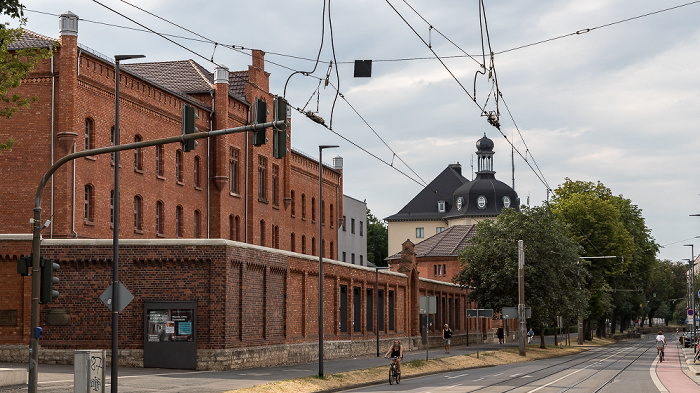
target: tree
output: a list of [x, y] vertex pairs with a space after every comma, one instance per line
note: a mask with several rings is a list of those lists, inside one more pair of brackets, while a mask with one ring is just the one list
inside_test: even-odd
[[[20, 86], [21, 82], [34, 68], [40, 60], [50, 58], [53, 53], [53, 48], [39, 48], [8, 51], [8, 45], [17, 40], [21, 36], [23, 27], [26, 23], [23, 13], [24, 6], [17, 0], [0, 0], [0, 13], [19, 20], [19, 28], [9, 28], [10, 24], [6, 22], [0, 25], [0, 117], [10, 118], [20, 107], [27, 107], [38, 98], [34, 97], [23, 97], [18, 94], [9, 91]], [[10, 138], [4, 142], [0, 142], [0, 152], [11, 149], [14, 143], [14, 139]]]
[[[542, 328], [554, 324], [556, 316], [564, 316], [567, 321], [582, 312], [588, 300], [587, 291], [582, 287], [589, 274], [578, 264], [579, 245], [566, 235], [565, 226], [553, 217], [547, 207], [523, 208], [521, 212], [510, 209], [504, 210], [496, 221], [485, 220], [477, 224], [477, 234], [460, 254], [461, 270], [453, 280], [464, 287], [471, 286], [470, 299], [477, 301], [480, 307], [499, 309], [518, 304], [518, 240], [523, 240], [525, 249], [525, 300], [532, 310], [531, 323]], [[541, 346], [544, 346], [544, 329], [540, 329], [541, 335]]]
[[388, 255], [388, 230], [385, 224], [371, 213], [370, 209], [367, 209], [367, 243], [368, 261], [372, 263], [376, 266], [387, 266], [386, 258]]
[[596, 335], [600, 337], [605, 334], [606, 319], [620, 320], [621, 330], [625, 326], [625, 321], [639, 314], [639, 305], [645, 302], [644, 289], [651, 273], [658, 247], [646, 225], [640, 209], [629, 200], [620, 195], [616, 196], [601, 183], [567, 180], [556, 190], [552, 203], [552, 212], [562, 221], [568, 224], [568, 234], [584, 248], [583, 257], [591, 257], [614, 256], [610, 258], [585, 260], [585, 265], [592, 275], [588, 285], [592, 295], [589, 309], [592, 319], [597, 321]]

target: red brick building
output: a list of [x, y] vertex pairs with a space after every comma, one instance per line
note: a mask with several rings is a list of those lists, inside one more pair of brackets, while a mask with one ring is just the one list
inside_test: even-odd
[[[464, 291], [455, 285], [419, 279], [413, 262], [405, 273], [383, 273], [377, 288], [374, 269], [337, 263], [337, 231], [343, 218], [341, 169], [323, 166], [323, 193], [320, 218], [318, 187], [319, 162], [291, 149], [292, 127], [288, 127], [290, 153], [283, 159], [273, 159], [271, 142], [254, 148], [247, 132], [200, 140], [195, 150], [184, 153], [178, 143], [120, 153], [120, 280], [135, 297], [120, 316], [120, 356], [126, 364], [143, 365], [150, 339], [156, 337], [148, 322], [149, 302], [176, 302], [193, 304], [192, 321], [164, 321], [163, 327], [194, 322], [196, 368], [244, 367], [313, 360], [316, 355], [318, 302], [318, 254], [328, 259], [324, 268], [324, 335], [331, 343], [325, 357], [334, 358], [373, 352], [378, 324], [382, 338], [400, 337], [412, 346], [419, 335], [417, 297], [430, 293], [440, 297], [446, 309], [437, 319], [452, 322], [464, 339]], [[0, 119], [0, 140], [15, 139], [13, 151], [0, 154], [0, 341], [4, 361], [25, 361], [30, 329], [31, 279], [16, 274], [16, 261], [31, 251], [30, 223], [35, 195], [41, 177], [56, 160], [72, 152], [112, 145], [115, 107], [115, 67], [112, 61], [78, 44], [78, 17], [70, 12], [61, 16], [59, 41], [26, 31], [10, 48], [51, 47], [58, 43], [53, 58], [40, 64], [15, 92], [39, 98], [29, 109], [21, 109], [10, 119]], [[70, 362], [74, 348], [109, 348], [111, 315], [99, 297], [111, 283], [113, 214], [113, 161], [109, 155], [83, 157], [61, 166], [48, 184], [42, 198], [43, 220], [51, 218], [51, 225], [42, 231], [42, 254], [61, 264], [58, 300], [41, 307], [40, 325], [46, 328], [40, 343], [42, 361]], [[270, 108], [273, 100], [262, 51], [252, 51], [252, 64], [244, 71], [231, 72], [222, 67], [210, 72], [192, 60], [157, 63], [122, 62], [120, 76], [120, 144], [180, 135], [183, 104], [195, 107], [198, 130], [214, 130], [249, 125], [254, 101], [261, 98]], [[379, 319], [372, 317], [374, 300], [380, 300]], [[325, 242], [318, 244], [319, 225]], [[433, 327], [435, 341], [441, 333]]]
[[[337, 229], [342, 213], [342, 171], [324, 166], [323, 219], [318, 220], [318, 161], [293, 151], [283, 159], [273, 159], [271, 142], [254, 148], [247, 132], [199, 140], [199, 146], [191, 152], [183, 152], [178, 143], [120, 152], [120, 238], [223, 238], [314, 255], [323, 247], [323, 256], [335, 258], [337, 251]], [[53, 59], [41, 63], [17, 90], [18, 94], [39, 97], [31, 108], [19, 110], [11, 119], [0, 119], [0, 139], [15, 138], [15, 149], [0, 155], [0, 179], [4, 191], [0, 198], [0, 233], [21, 233], [30, 230], [27, 221], [32, 214], [36, 189], [40, 179], [53, 162], [71, 152], [112, 145], [115, 116], [115, 65], [77, 43], [77, 16], [69, 13], [61, 17], [61, 35]], [[203, 131], [250, 125], [252, 103], [260, 98], [271, 107], [273, 99], [264, 67], [264, 52], [252, 51], [252, 65], [245, 71], [230, 72], [223, 68], [210, 72], [191, 60], [156, 63], [122, 64], [120, 75], [120, 144], [180, 135], [183, 104], [194, 106], [198, 116], [196, 127]], [[45, 218], [51, 218], [52, 224], [43, 234], [48, 238], [110, 238], [112, 233], [113, 159], [109, 154], [81, 158], [64, 165], [56, 172], [43, 195], [42, 206]], [[54, 40], [26, 31], [14, 48], [54, 45]], [[323, 226], [324, 245], [316, 244], [319, 225]]]

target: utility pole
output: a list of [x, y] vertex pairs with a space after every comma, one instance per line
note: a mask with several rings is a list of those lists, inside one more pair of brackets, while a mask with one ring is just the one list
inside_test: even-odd
[[518, 290], [519, 302], [518, 306], [519, 326], [519, 356], [526, 356], [525, 343], [526, 329], [525, 306], [524, 276], [524, 253], [523, 240], [518, 240]]

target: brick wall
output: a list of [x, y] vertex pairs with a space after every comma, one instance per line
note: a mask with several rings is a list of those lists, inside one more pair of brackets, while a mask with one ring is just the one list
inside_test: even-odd
[[[220, 367], [207, 360], [211, 356], [230, 358], [229, 367], [264, 365], [275, 360], [261, 354], [261, 348], [294, 354], [276, 361], [299, 362], [314, 357], [314, 343], [318, 343], [318, 259], [299, 254], [224, 240], [165, 239], [161, 240], [121, 240], [120, 245], [120, 280], [134, 296], [134, 300], [121, 312], [119, 343], [125, 364], [141, 364], [144, 338], [144, 301], [197, 301], [197, 336], [199, 368]], [[111, 345], [111, 313], [98, 297], [112, 284], [112, 240], [43, 240], [42, 255], [56, 261], [61, 267], [57, 274], [61, 281], [55, 288], [61, 293], [57, 300], [41, 307], [40, 325], [44, 327], [44, 335], [40, 342], [44, 359], [57, 359], [75, 349], [109, 349]], [[375, 289], [375, 270], [325, 259], [324, 267], [324, 339], [330, 344], [328, 358], [373, 353], [376, 332], [366, 329], [367, 289]], [[378, 288], [395, 295], [394, 328], [389, 330], [388, 295], [384, 297], [384, 325], [379, 328], [381, 339], [409, 338], [408, 313], [412, 288], [406, 275], [392, 272], [380, 272]], [[30, 291], [29, 279], [16, 275], [13, 256], [3, 255], [0, 272], [11, 284], [2, 288], [18, 295], [3, 301], [3, 307], [16, 307], [25, 311], [14, 330], [28, 332], [29, 314], [25, 299]], [[451, 299], [464, 299], [464, 294], [457, 286], [421, 279], [419, 293], [439, 293]], [[339, 323], [341, 319], [339, 289], [342, 284], [348, 288], [347, 331], [340, 331]], [[71, 317], [67, 325], [48, 324], [47, 317], [52, 312], [68, 313]], [[354, 322], [353, 291], [355, 287], [361, 288], [361, 319]], [[29, 246], [29, 239], [23, 242], [0, 240], [0, 250]], [[0, 344], [28, 343], [28, 335], [13, 337], [3, 334]], [[353, 322], [362, 324], [360, 331], [354, 332]], [[7, 361], [8, 357], [0, 350], [0, 361]]]

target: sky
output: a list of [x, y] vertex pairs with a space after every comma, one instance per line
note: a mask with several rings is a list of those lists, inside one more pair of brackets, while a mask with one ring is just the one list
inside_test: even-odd
[[[78, 43], [111, 58], [118, 54], [145, 54], [144, 62], [192, 59], [211, 71], [218, 65], [226, 65], [231, 71], [244, 70], [251, 64], [250, 49], [263, 49], [272, 93], [285, 96], [293, 108], [317, 113], [333, 131], [292, 110], [292, 148], [316, 158], [319, 145], [340, 145], [324, 152], [324, 163], [339, 155], [344, 158], [344, 194], [365, 202], [375, 217], [384, 218], [396, 213], [449, 164], [461, 163], [464, 176], [471, 179], [476, 165], [475, 142], [485, 134], [494, 141], [496, 179], [514, 186], [524, 205], [539, 206], [566, 179], [599, 182], [639, 207], [652, 236], [661, 247], [658, 258], [678, 261], [691, 257], [690, 243], [695, 254], [700, 253], [700, 216], [700, 188], [698, 181], [700, 131], [700, 1], [680, 0], [486, 0], [481, 14], [478, 0], [358, 0], [232, 1], [138, 0], [139, 9], [121, 0], [23, 0], [28, 30], [58, 39], [58, 15], [69, 10], [80, 17]], [[372, 60], [372, 78], [353, 78], [353, 60]], [[482, 63], [495, 74], [501, 96], [496, 106], [494, 79], [480, 73]], [[489, 124], [482, 111], [500, 113], [500, 131]], [[145, 29], [169, 35], [167, 39]], [[324, 87], [327, 73], [330, 85]]]

